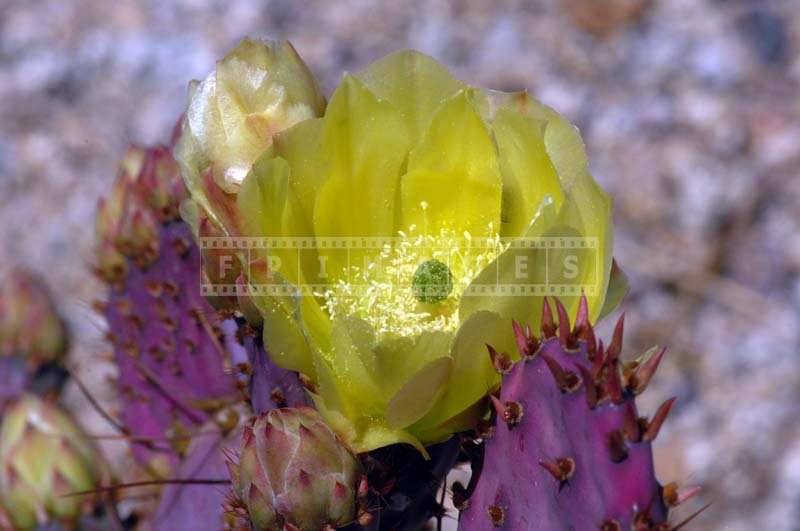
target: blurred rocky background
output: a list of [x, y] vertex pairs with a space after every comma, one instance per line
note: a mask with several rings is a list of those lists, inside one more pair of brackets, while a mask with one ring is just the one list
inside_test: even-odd
[[[101, 323], [89, 307], [99, 290], [90, 272], [93, 216], [98, 196], [106, 193], [127, 142], [163, 142], [184, 105], [187, 80], [204, 76], [222, 53], [244, 35], [290, 39], [330, 92], [342, 69], [357, 70], [383, 54], [408, 46], [430, 53], [471, 83], [506, 90], [526, 88], [581, 126], [596, 177], [616, 198], [616, 255], [631, 279], [632, 291], [625, 304], [628, 353], [659, 343], [672, 349], [643, 408], [648, 413], [669, 396], [678, 396], [678, 405], [657, 445], [661, 479], [704, 484], [710, 509], [687, 527], [698, 530], [800, 529], [800, 195], [800, 4], [795, 0], [481, 0], [420, 2], [204, 0], [0, 0], [0, 267], [21, 263], [47, 276], [77, 336], [74, 362], [102, 401], [111, 395], [101, 381], [112, 373], [99, 361], [86, 362], [104, 351]], [[70, 402], [87, 411], [82, 420], [100, 433], [104, 429], [76, 389], [69, 390]]]

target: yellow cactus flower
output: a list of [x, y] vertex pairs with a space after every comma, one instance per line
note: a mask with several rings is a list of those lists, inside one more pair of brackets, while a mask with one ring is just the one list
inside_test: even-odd
[[623, 275], [612, 275], [611, 201], [589, 174], [584, 146], [575, 126], [525, 93], [506, 94], [467, 86], [430, 57], [411, 50], [387, 56], [356, 75], [345, 75], [321, 117], [307, 119], [274, 134], [268, 148], [254, 164], [237, 193], [237, 233], [267, 243], [248, 250], [245, 270], [263, 321], [265, 342], [278, 365], [305, 373], [314, 384], [315, 403], [330, 425], [359, 453], [401, 441], [421, 449], [471, 425], [486, 412], [484, 397], [500, 383], [484, 345], [514, 353], [511, 320], [538, 325], [544, 295], [558, 295], [574, 317], [582, 289], [587, 295], [592, 320], [617, 303], [624, 284]]

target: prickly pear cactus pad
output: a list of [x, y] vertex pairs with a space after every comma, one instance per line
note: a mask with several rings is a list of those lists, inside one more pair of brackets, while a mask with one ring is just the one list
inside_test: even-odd
[[[175, 180], [177, 167], [166, 149], [141, 150], [133, 148], [124, 162], [110, 197], [102, 203], [98, 215], [99, 273], [109, 283], [108, 300], [99, 306], [108, 323], [108, 339], [112, 342], [119, 374], [122, 422], [132, 436], [162, 440], [168, 435], [186, 435], [202, 424], [217, 409], [240, 398], [228, 353], [222, 346], [223, 336], [219, 318], [202, 296], [198, 287], [200, 276], [200, 259], [189, 226], [177, 219], [177, 202], [181, 199], [182, 184]], [[180, 451], [166, 443], [133, 443], [134, 456], [166, 471], [175, 464]], [[152, 185], [165, 192], [157, 206]]]
[[[138, 460], [164, 475], [174, 468], [187, 449], [189, 438], [219, 410], [253, 396], [259, 411], [287, 404], [301, 405], [306, 403], [306, 396], [295, 375], [277, 367], [267, 358], [255, 331], [241, 320], [223, 319], [202, 295], [200, 289], [200, 256], [189, 225], [178, 217], [179, 204], [185, 194], [174, 160], [166, 148], [141, 149], [132, 147], [123, 163], [111, 194], [100, 206], [97, 223], [98, 249], [98, 272], [108, 285], [108, 299], [98, 305], [108, 324], [108, 338], [114, 346], [115, 360], [118, 366], [122, 424], [133, 439], [133, 451]], [[249, 396], [234, 374], [236, 366], [247, 367]]]
[[654, 474], [651, 445], [675, 400], [664, 402], [651, 418], [640, 416], [634, 400], [647, 386], [662, 358], [665, 350], [654, 350], [637, 359], [623, 362], [621, 355], [623, 320], [619, 321], [613, 339], [606, 349], [597, 341], [588, 319], [588, 308], [584, 300], [572, 330], [565, 308], [557, 301], [558, 327], [550, 317], [549, 306], [545, 306], [541, 334], [515, 324], [514, 328], [521, 359], [513, 363], [508, 355], [489, 348], [492, 363], [504, 377], [499, 397], [491, 397], [495, 407], [496, 424], [485, 436], [485, 453], [472, 494], [459, 500], [462, 510], [459, 528], [465, 531], [493, 529], [554, 531], [563, 529], [636, 530], [667, 529], [667, 507], [678, 499], [660, 486]]
[[[538, 324], [542, 295], [480, 291], [488, 282], [514, 283], [520, 261], [526, 262], [528, 283], [544, 279], [547, 267], [543, 252], [511, 243], [521, 238], [562, 237], [591, 239], [595, 250], [593, 266], [579, 270], [575, 285], [591, 285], [587, 308], [595, 319], [615, 305], [623, 286], [622, 275], [611, 275], [611, 202], [589, 173], [579, 132], [561, 116], [524, 93], [506, 94], [467, 86], [429, 56], [404, 50], [383, 58], [356, 75], [346, 74], [326, 105], [316, 94], [316, 84], [286, 45], [245, 41], [218, 64], [215, 73], [193, 89], [176, 154], [192, 199], [223, 234], [266, 238], [278, 243], [272, 249], [255, 249], [243, 259], [249, 287], [272, 286], [275, 290], [256, 291], [253, 301], [263, 321], [265, 343], [278, 365], [305, 374], [313, 384], [315, 404], [332, 427], [359, 453], [402, 441], [421, 449], [471, 426], [482, 413], [480, 402], [500, 379], [479, 351], [484, 341], [510, 346], [514, 341], [507, 324], [512, 318]], [[373, 250], [329, 251], [348, 239], [380, 242]], [[242, 145], [237, 134], [256, 135], [263, 154]], [[255, 94], [283, 94], [266, 113]], [[563, 299], [569, 313], [575, 316], [580, 291]], [[303, 238], [308, 250], [281, 247], [280, 241]], [[266, 66], [275, 70], [276, 76], [254, 75]], [[225, 94], [254, 95], [236, 99]], [[221, 127], [233, 136], [216, 134]]]

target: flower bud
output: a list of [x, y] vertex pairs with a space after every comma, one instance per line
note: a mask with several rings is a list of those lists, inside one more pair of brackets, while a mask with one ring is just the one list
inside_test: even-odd
[[83, 434], [64, 412], [32, 395], [25, 395], [7, 410], [0, 428], [0, 505], [17, 528], [29, 529], [53, 520], [73, 522], [92, 508], [98, 500], [97, 495], [67, 496], [67, 494], [95, 489], [99, 486], [101, 479], [99, 455]]
[[181, 164], [185, 177], [199, 185], [201, 175], [210, 169], [215, 180], [225, 192], [235, 193], [249, 171], [252, 164], [271, 143], [274, 134], [308, 118], [319, 116], [324, 112], [325, 100], [316, 81], [291, 44], [246, 39], [219, 61], [214, 72], [201, 82], [194, 82], [190, 87], [189, 103], [181, 135], [176, 148], [176, 157]]
[[0, 286], [0, 356], [18, 356], [26, 360], [30, 368], [36, 369], [43, 364], [55, 361], [66, 353], [68, 342], [68, 336], [66, 328], [41, 280], [22, 269], [15, 269], [10, 271]]
[[238, 463], [228, 462], [236, 496], [248, 513], [253, 530], [287, 529], [314, 530], [340, 527], [353, 520], [355, 512], [355, 491], [359, 475], [359, 466], [355, 457], [341, 442], [315, 410], [303, 407], [273, 410], [255, 419], [245, 428]]

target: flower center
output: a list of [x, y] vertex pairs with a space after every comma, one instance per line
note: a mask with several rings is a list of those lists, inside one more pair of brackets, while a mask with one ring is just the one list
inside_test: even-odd
[[373, 326], [379, 339], [386, 335], [408, 337], [417, 335], [425, 331], [455, 331], [460, 324], [458, 310], [461, 297], [480, 272], [505, 250], [496, 231], [490, 225], [485, 236], [475, 237], [467, 232], [460, 234], [445, 228], [437, 234], [420, 234], [414, 225], [406, 232], [399, 232], [397, 238], [392, 238], [374, 255], [363, 259], [364, 266], [350, 266], [339, 279], [318, 295], [330, 317], [349, 316], [361, 318]]
[[453, 281], [452, 274], [447, 265], [437, 259], [432, 259], [422, 262], [419, 266], [413, 276], [412, 283], [412, 290], [416, 299], [421, 302], [426, 303], [436, 303], [444, 300], [451, 294], [453, 287]]

